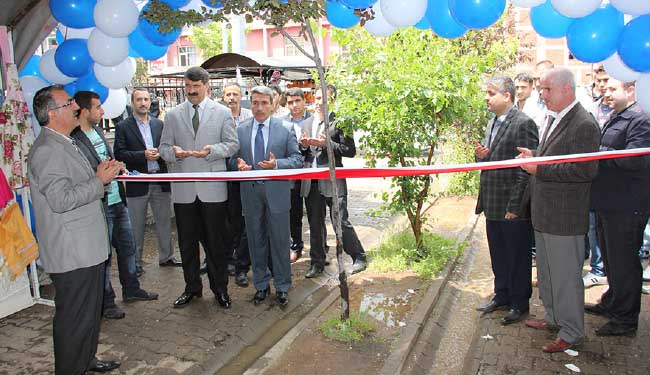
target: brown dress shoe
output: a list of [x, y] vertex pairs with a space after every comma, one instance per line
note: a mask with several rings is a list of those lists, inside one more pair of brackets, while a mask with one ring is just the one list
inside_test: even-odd
[[543, 319], [528, 319], [523, 323], [528, 327], [540, 330], [550, 330], [554, 327], [553, 326]]
[[568, 349], [574, 346], [571, 344], [567, 342], [560, 338], [556, 338], [554, 341], [542, 347], [543, 352], [552, 353], [563, 352]]

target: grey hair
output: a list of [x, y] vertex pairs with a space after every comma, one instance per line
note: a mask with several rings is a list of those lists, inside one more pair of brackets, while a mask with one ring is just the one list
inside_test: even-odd
[[272, 89], [268, 87], [264, 86], [255, 86], [251, 91], [251, 98], [253, 94], [258, 94], [268, 96], [270, 100], [270, 103], [273, 104], [273, 100], [274, 94]]
[[205, 84], [209, 83], [210, 76], [209, 74], [204, 68], [200, 67], [191, 67], [185, 72], [184, 77], [184, 78], [189, 80], [192, 81], [200, 81]]
[[303, 98], [301, 99], [305, 99], [305, 96], [303, 90], [300, 88], [291, 88], [286, 91], [285, 96], [297, 96]]
[[241, 86], [237, 83], [232, 82], [234, 83], [225, 84], [223, 87], [224, 93], [225, 91], [225, 89], [231, 87], [235, 87], [239, 89], [240, 94], [243, 94], [243, 90]]
[[63, 85], [53, 85], [51, 86], [45, 87], [37, 91], [33, 99], [33, 106], [34, 114], [38, 121], [41, 126], [47, 126], [49, 123], [49, 115], [48, 113], [50, 109], [57, 107], [57, 104], [52, 94], [53, 91], [65, 91]]
[[554, 86], [570, 86], [574, 94], [576, 89], [576, 84], [574, 75], [569, 69], [565, 68], [554, 68], [549, 70], [543, 74], [543, 78], [550, 80]]
[[514, 82], [510, 77], [504, 76], [496, 76], [491, 78], [487, 81], [486, 86], [496, 88], [497, 91], [502, 94], [509, 93], [510, 95], [510, 101], [514, 104], [515, 95], [516, 89], [515, 91], [515, 86]]

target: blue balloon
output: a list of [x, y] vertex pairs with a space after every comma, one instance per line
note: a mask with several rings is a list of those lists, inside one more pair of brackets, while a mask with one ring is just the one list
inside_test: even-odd
[[541, 36], [547, 38], [561, 38], [566, 35], [569, 27], [574, 20], [561, 14], [552, 6], [551, 2], [547, 0], [545, 3], [531, 9], [530, 14], [531, 23], [535, 31]]
[[39, 64], [41, 57], [40, 55], [32, 55], [25, 66], [23, 68], [19, 73], [19, 77], [25, 76], [27, 75], [38, 76], [39, 78], [43, 78], [40, 72], [39, 65]]
[[481, 29], [486, 28], [492, 25], [501, 17], [504, 12], [506, 4], [506, 0], [449, 0], [448, 6], [451, 11], [452, 16], [461, 24], [470, 29]]
[[213, 8], [218, 9], [223, 7], [223, 4], [220, 2], [222, 1], [216, 1], [216, 3], [217, 4], [213, 5], [211, 0], [202, 0], [203, 3], [207, 6]]
[[90, 91], [95, 93], [100, 96], [100, 102], [103, 103], [107, 98], [110, 90], [98, 82], [93, 71], [91, 72], [75, 81], [76, 85], [76, 91]]
[[326, 12], [328, 21], [335, 27], [343, 29], [350, 28], [354, 26], [359, 23], [360, 19], [357, 15], [354, 14], [354, 9], [348, 7], [344, 5], [338, 1], [327, 1], [325, 10]]
[[130, 56], [132, 51], [139, 57], [143, 58], [147, 60], [156, 60], [165, 55], [169, 46], [159, 46], [155, 45], [145, 38], [139, 27], [137, 27], [128, 37], [129, 40]]
[[624, 27], [619, 38], [618, 45], [618, 53], [625, 64], [632, 69], [636, 71], [645, 73], [650, 71], [650, 13], [633, 19]]
[[427, 30], [431, 29], [431, 26], [425, 14], [425, 15], [419, 22], [414, 25], [415, 28], [422, 30]]
[[[169, 32], [163, 33], [158, 30], [159, 23], [152, 23], [144, 18], [140, 18], [138, 27], [146, 39], [155, 45], [160, 46], [167, 46], [173, 43], [180, 36], [181, 32], [181, 28], [174, 29]], [[146, 5], [143, 9], [143, 13], [148, 9]]]
[[624, 26], [624, 15], [616, 9], [611, 4], [598, 9], [589, 15], [575, 20], [570, 26], [567, 32], [567, 44], [573, 56], [582, 61], [589, 63], [595, 63], [603, 61], [615, 53], [618, 45], [618, 38]]
[[370, 7], [374, 5], [379, 0], [340, 0], [341, 3], [346, 6], [353, 9], [365, 9]]
[[97, 0], [50, 0], [50, 9], [53, 16], [59, 22], [66, 26], [79, 29], [93, 27], [95, 26], [93, 13]]
[[57, 28], [55, 36], [57, 43], [57, 45], [59, 45], [65, 41], [65, 38], [61, 31]]
[[77, 93], [76, 84], [77, 81], [76, 80], [72, 82], [67, 84], [64, 86], [64, 90], [71, 96], [73, 96]]
[[170, 8], [174, 9], [178, 9], [187, 5], [192, 0], [159, 0], [163, 3], [167, 4]]
[[57, 47], [55, 54], [55, 63], [58, 69], [64, 74], [70, 77], [80, 77], [85, 75], [92, 69], [93, 61], [89, 53], [86, 39], [81, 39], [73, 38], [65, 41]]
[[429, 0], [425, 17], [426, 17], [431, 26], [431, 28], [435, 33], [441, 37], [449, 39], [457, 38], [462, 36], [466, 33], [467, 28], [459, 23], [452, 15], [449, 6], [448, 0]]

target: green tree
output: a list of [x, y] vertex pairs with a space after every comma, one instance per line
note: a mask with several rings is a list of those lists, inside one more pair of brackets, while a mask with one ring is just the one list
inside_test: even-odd
[[[222, 24], [217, 22], [212, 22], [206, 25], [195, 25], [190, 28], [190, 38], [199, 49], [201, 50], [204, 57], [207, 58], [226, 52], [223, 45], [223, 39]], [[231, 32], [228, 28], [228, 50], [231, 50], [232, 41], [231, 40]]]
[[[513, 64], [517, 45], [515, 40], [504, 40], [507, 31], [498, 26], [482, 31], [472, 31], [460, 39], [450, 40], [440, 38], [431, 32], [409, 28], [381, 40], [359, 28], [335, 32], [334, 40], [346, 48], [346, 53], [339, 56], [328, 73], [328, 79], [338, 87], [337, 114], [343, 126], [350, 130], [362, 130], [361, 146], [365, 151], [364, 155], [373, 166], [376, 160], [386, 158], [391, 166], [411, 167], [432, 165], [435, 161], [434, 157], [446, 140], [460, 139], [466, 145], [465, 150], [473, 150], [473, 140], [480, 139], [487, 117], [481, 84], [484, 77]], [[392, 178], [394, 193], [384, 193], [383, 198], [386, 208], [393, 212], [403, 213], [407, 216], [419, 251], [427, 251], [422, 248], [423, 214], [424, 205], [431, 193], [429, 176]], [[473, 152], [465, 152], [461, 160], [472, 156]]]

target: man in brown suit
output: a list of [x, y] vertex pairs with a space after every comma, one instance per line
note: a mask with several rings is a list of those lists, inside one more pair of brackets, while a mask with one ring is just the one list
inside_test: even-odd
[[[546, 352], [560, 352], [581, 343], [584, 337], [584, 286], [581, 275], [584, 258], [584, 236], [588, 229], [589, 198], [591, 183], [598, 171], [598, 161], [579, 163], [561, 163], [546, 165], [528, 165], [521, 167], [533, 176], [530, 181], [531, 203], [531, 214], [537, 248], [537, 261], [539, 294], [546, 310], [545, 319], [530, 319], [525, 322], [527, 326], [538, 329], [559, 328], [558, 338], [541, 348]], [[536, 152], [521, 147], [519, 158], [593, 152], [598, 151], [600, 140], [599, 126], [593, 116], [578, 103], [575, 94], [575, 78], [569, 70], [557, 67], [546, 72], [541, 76], [540, 93], [548, 109], [547, 123]]]

